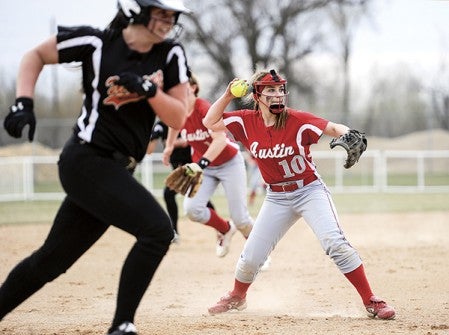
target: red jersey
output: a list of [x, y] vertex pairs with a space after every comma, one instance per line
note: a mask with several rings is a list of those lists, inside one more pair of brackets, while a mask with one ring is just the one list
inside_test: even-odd
[[[196, 162], [203, 156], [212, 141], [209, 131], [203, 124], [202, 121], [210, 106], [210, 103], [206, 100], [199, 98], [197, 98], [195, 103], [193, 112], [187, 119], [183, 127], [180, 132], [180, 136], [184, 139], [187, 140], [192, 149], [192, 161]], [[223, 164], [233, 158], [239, 152], [239, 146], [228, 138], [226, 146], [216, 159], [211, 162], [209, 166], [218, 166]]]
[[305, 179], [317, 173], [310, 151], [310, 146], [318, 141], [329, 121], [309, 113], [289, 108], [287, 121], [284, 129], [275, 129], [271, 126], [266, 128], [260, 111], [248, 110], [240, 110], [223, 113], [224, 123], [236, 140], [241, 142], [251, 153], [257, 162], [261, 173], [266, 183], [273, 184]]

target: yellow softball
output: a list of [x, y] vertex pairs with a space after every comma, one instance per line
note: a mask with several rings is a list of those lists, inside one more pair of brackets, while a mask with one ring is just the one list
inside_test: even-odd
[[240, 98], [246, 95], [248, 91], [249, 86], [247, 82], [244, 80], [237, 80], [231, 85], [230, 90], [233, 96], [239, 98]]

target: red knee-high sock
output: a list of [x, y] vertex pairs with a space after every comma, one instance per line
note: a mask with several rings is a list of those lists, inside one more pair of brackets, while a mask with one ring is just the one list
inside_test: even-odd
[[369, 304], [370, 299], [373, 295], [372, 291], [368, 282], [364, 269], [363, 264], [361, 264], [358, 268], [348, 273], [344, 274], [346, 277], [352, 284], [356, 289], [361, 297], [364, 304]]
[[214, 228], [218, 231], [224, 234], [229, 231], [230, 227], [229, 223], [218, 215], [214, 209], [209, 208], [211, 215], [210, 219], [205, 224], [205, 225], [210, 226]]
[[243, 283], [235, 279], [234, 288], [232, 292], [231, 293], [232, 296], [238, 296], [242, 298], [245, 298], [248, 289], [251, 284], [252, 283]]

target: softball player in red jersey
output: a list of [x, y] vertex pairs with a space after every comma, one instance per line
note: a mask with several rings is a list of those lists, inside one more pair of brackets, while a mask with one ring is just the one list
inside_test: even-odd
[[[218, 257], [224, 257], [228, 252], [232, 236], [238, 229], [246, 239], [252, 228], [254, 222], [247, 209], [246, 188], [247, 178], [245, 165], [243, 156], [240, 151], [238, 144], [230, 140], [224, 131], [211, 132], [202, 124], [202, 120], [210, 106], [210, 102], [197, 97], [199, 91], [197, 79], [192, 75], [190, 81], [189, 97], [190, 107], [187, 120], [180, 132], [181, 138], [186, 139], [192, 149], [192, 161], [197, 162], [204, 171], [203, 181], [197, 193], [193, 198], [184, 197], [184, 209], [189, 219], [217, 229], [217, 236], [216, 253]], [[218, 215], [215, 210], [207, 207], [207, 203], [220, 183], [223, 188], [227, 198], [230, 216], [232, 220], [228, 221]], [[170, 128], [163, 154], [164, 164], [168, 165], [170, 156], [173, 150], [173, 144], [179, 132]]]
[[323, 249], [357, 290], [370, 316], [385, 319], [392, 319], [395, 315], [395, 310], [373, 294], [364, 272], [363, 265], [358, 253], [347, 241], [340, 227], [336, 211], [329, 191], [317, 171], [310, 152], [310, 146], [318, 141], [323, 133], [336, 138], [350, 130], [347, 126], [331, 122], [307, 112], [291, 109], [286, 106], [287, 94], [286, 85], [287, 81], [272, 70], [255, 73], [251, 80], [255, 110], [251, 109], [223, 112], [233, 98], [230, 89], [231, 82], [222, 96], [212, 105], [203, 121], [204, 125], [215, 131], [223, 131], [227, 130], [251, 152], [258, 164], [264, 180], [268, 184], [266, 196], [251, 233], [237, 262], [234, 288], [209, 309], [210, 314], [223, 313], [233, 309], [241, 310], [246, 308], [246, 293], [265, 260], [290, 227], [302, 217], [317, 237]]
[[137, 162], [141, 161], [145, 154], [156, 115], [168, 125], [179, 129], [184, 123], [187, 111], [188, 66], [182, 45], [166, 37], [175, 27], [180, 14], [188, 11], [180, 0], [119, 0], [119, 12], [104, 31], [87, 26], [71, 27], [58, 27], [58, 33], [23, 56], [17, 82], [17, 98], [3, 125], [11, 136], [21, 137], [24, 125], [30, 125], [28, 139], [33, 140], [35, 121], [33, 106], [34, 87], [44, 64], [80, 62], [83, 78], [84, 101], [73, 134], [64, 147], [58, 163], [60, 180], [67, 195], [60, 206], [49, 234], [42, 246], [13, 269], [0, 288], [0, 320], [43, 286], [68, 270], [112, 225], [134, 236], [136, 241], [122, 266], [115, 313], [108, 335], [136, 335], [137, 331], [133, 323], [137, 308], [169, 246], [174, 234], [169, 217], [151, 193], [134, 178], [132, 174]]

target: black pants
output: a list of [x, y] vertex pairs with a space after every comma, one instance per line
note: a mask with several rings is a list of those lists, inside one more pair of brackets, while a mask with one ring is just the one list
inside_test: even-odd
[[110, 225], [114, 226], [135, 236], [136, 242], [130, 251], [122, 268], [117, 299], [117, 305], [112, 328], [126, 320], [133, 322], [136, 310], [155, 272], [168, 249], [173, 236], [173, 232], [169, 218], [157, 201], [140, 183], [136, 181], [130, 172], [106, 153], [102, 153], [88, 145], [79, 144], [74, 141], [69, 141], [60, 156], [59, 166], [60, 180], [67, 195], [60, 207], [50, 231], [43, 245], [31, 255], [18, 264], [10, 273], [0, 289], [0, 320], [8, 313], [46, 284], [61, 275], [100, 238]]

